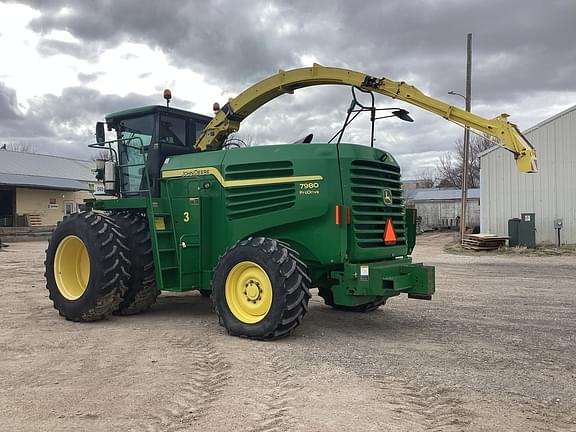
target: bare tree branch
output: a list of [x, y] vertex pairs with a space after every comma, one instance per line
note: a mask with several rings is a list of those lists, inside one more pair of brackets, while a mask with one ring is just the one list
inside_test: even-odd
[[[439, 175], [439, 187], [454, 187], [461, 188], [462, 182], [462, 175], [464, 156], [464, 146], [463, 139], [459, 139], [455, 144], [455, 151], [447, 153], [440, 157], [437, 168]], [[472, 134], [470, 139], [469, 156], [467, 184], [468, 188], [477, 188], [480, 184], [480, 162], [479, 157], [480, 153], [493, 146], [493, 144], [489, 138]]]
[[241, 147], [250, 147], [254, 146], [254, 140], [255, 142], [254, 136], [250, 134], [244, 136], [237, 134], [231, 134], [226, 141], [225, 146], [230, 148]]
[[438, 174], [436, 169], [428, 167], [418, 171], [420, 172], [416, 175], [416, 179], [418, 183], [418, 187], [430, 188], [434, 187], [437, 182], [438, 178]]
[[106, 161], [111, 160], [111, 156], [110, 151], [103, 149], [101, 150], [94, 154], [92, 154], [91, 159], [93, 161], [100, 160], [104, 160]]
[[0, 145], [0, 149], [18, 152], [27, 153], [38, 153], [35, 145], [28, 142], [20, 141], [16, 142], [7, 143]]

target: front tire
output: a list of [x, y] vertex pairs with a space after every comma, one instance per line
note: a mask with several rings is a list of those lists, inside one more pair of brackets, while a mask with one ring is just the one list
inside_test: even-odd
[[244, 240], [237, 243], [222, 256], [214, 271], [212, 298], [214, 307], [218, 315], [220, 324], [226, 328], [229, 334], [253, 339], [270, 340], [289, 335], [301, 322], [308, 309], [310, 279], [307, 274], [306, 265], [298, 259], [298, 254], [283, 243], [273, 239], [259, 237]]
[[83, 212], [65, 216], [53, 233], [46, 251], [45, 272], [49, 297], [60, 314], [70, 321], [95, 321], [109, 316], [119, 305], [125, 292], [130, 262], [126, 255], [125, 239], [114, 222], [106, 216], [92, 212]]

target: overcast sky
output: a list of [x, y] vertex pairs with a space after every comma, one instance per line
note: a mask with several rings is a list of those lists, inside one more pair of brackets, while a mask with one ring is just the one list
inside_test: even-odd
[[[175, 97], [172, 105], [210, 115], [213, 101], [223, 103], [245, 88], [279, 70], [314, 64], [345, 67], [375, 75], [408, 82], [434, 97], [462, 106], [462, 98], [447, 95], [448, 90], [464, 93], [466, 33], [473, 33], [472, 111], [489, 118], [507, 111], [522, 130], [576, 104], [576, 0], [483, 0], [277, 1], [214, 1], [102, 0], [80, 1], [50, 0], [0, 1], [0, 142], [33, 144], [37, 152], [89, 159], [86, 145], [93, 141], [93, 125], [107, 113], [139, 105], [163, 104], [162, 89], [169, 87]], [[320, 87], [298, 91], [271, 102], [243, 122], [241, 133], [257, 144], [291, 142], [313, 131], [316, 141], [326, 141], [343, 123], [351, 93], [347, 87]], [[462, 135], [461, 128], [417, 108], [378, 95], [377, 104], [382, 107], [400, 106], [409, 110], [416, 121], [410, 124], [396, 119], [381, 120], [377, 126], [376, 145], [394, 153], [402, 166], [405, 178], [415, 177], [424, 168], [435, 166], [439, 156], [450, 149]], [[343, 141], [369, 143], [368, 117], [359, 119]]]

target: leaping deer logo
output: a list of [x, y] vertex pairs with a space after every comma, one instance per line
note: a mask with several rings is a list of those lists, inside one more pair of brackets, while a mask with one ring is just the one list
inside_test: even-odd
[[389, 189], [385, 189], [382, 191], [383, 203], [388, 206], [392, 205], [393, 201], [392, 191]]

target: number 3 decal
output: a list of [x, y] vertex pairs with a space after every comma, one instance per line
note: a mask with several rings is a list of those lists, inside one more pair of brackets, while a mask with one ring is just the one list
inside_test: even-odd
[[186, 223], [188, 223], [190, 219], [190, 215], [188, 211], [184, 211], [183, 216], [183, 221]]

